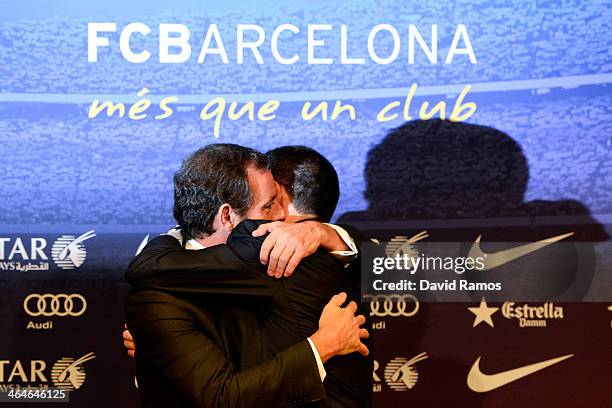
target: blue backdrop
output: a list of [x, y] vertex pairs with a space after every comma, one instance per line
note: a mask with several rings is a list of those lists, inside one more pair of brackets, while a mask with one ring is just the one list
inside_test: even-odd
[[[384, 124], [375, 120], [377, 110], [394, 99], [402, 101], [412, 82], [423, 92], [414, 99], [413, 117], [420, 102], [445, 100], [451, 107], [462, 84], [473, 84], [467, 99], [479, 105], [467, 122], [496, 128], [514, 140], [526, 162], [521, 203], [543, 200], [573, 203], [561, 215], [587, 214], [595, 219], [576, 223], [604, 226], [594, 234], [584, 233], [578, 241], [606, 240], [612, 217], [612, 3], [608, 1], [393, 1], [267, 1], [180, 2], [107, 0], [103, 2], [25, 0], [18, 2], [0, 1], [0, 243], [0, 284], [5, 301], [1, 313], [0, 361], [6, 361], [0, 385], [56, 384], [49, 369], [60, 358], [77, 358], [93, 351], [97, 358], [82, 364], [90, 379], [71, 397], [78, 406], [133, 406], [136, 402], [132, 365], [121, 349], [125, 267], [145, 238], [172, 226], [172, 175], [186, 155], [209, 142], [232, 142], [265, 150], [284, 145], [304, 144], [319, 150], [334, 164], [340, 176], [341, 198], [334, 218], [360, 222], [366, 211], [390, 196], [364, 194], [382, 173], [364, 174], [370, 152], [382, 143], [389, 131], [403, 124], [402, 118]], [[496, 351], [513, 350], [498, 371], [512, 367], [514, 357], [530, 362], [575, 351], [577, 363], [561, 373], [575, 375], [571, 381], [553, 375], [548, 382], [530, 384], [560, 405], [580, 404], [574, 393], [555, 393], [557, 383], [588, 396], [592, 404], [609, 403], [609, 367], [612, 357], [603, 340], [609, 335], [609, 314], [604, 305], [577, 306], [560, 327], [525, 333], [513, 327], [472, 341], [472, 317], [464, 305], [423, 305], [417, 316], [390, 317], [373, 313], [381, 339], [374, 376], [377, 403], [383, 406], [395, 401], [428, 403], [432, 397], [485, 404], [465, 387], [466, 363], [486, 346]], [[318, 56], [339, 58], [339, 24], [349, 25], [349, 56], [365, 56], [368, 31], [381, 22], [395, 26], [407, 41], [407, 24], [415, 24], [426, 39], [431, 24], [438, 24], [441, 62], [433, 66], [418, 49], [415, 64], [408, 64], [405, 40], [395, 63], [382, 66], [368, 61], [363, 65], [307, 65], [305, 34], [282, 41], [285, 54], [301, 53], [302, 59], [292, 66], [275, 63], [267, 46], [260, 49], [267, 64], [259, 65], [247, 54], [245, 65], [235, 64], [236, 24], [259, 24], [270, 32], [281, 23], [293, 23], [305, 32], [306, 24], [333, 24], [335, 32], [321, 35], [328, 43]], [[198, 111], [216, 93], [240, 100], [280, 99], [281, 108], [272, 122], [224, 121], [217, 139], [211, 121], [199, 121]], [[102, 115], [89, 120], [88, 109], [93, 100], [133, 101], [144, 86], [155, 96], [179, 95], [181, 101], [172, 117], [162, 121], [149, 118], [139, 121]], [[132, 49], [149, 48], [154, 54], [149, 63], [128, 63], [119, 52], [119, 33], [109, 34], [110, 46], [100, 48], [97, 63], [87, 62], [87, 22], [116, 22], [119, 29], [136, 20], [153, 28], [151, 35], [134, 37]], [[185, 64], [161, 64], [156, 61], [158, 23], [183, 23], [191, 29], [193, 57]], [[30, 293], [76, 293], [85, 296], [88, 309], [78, 316], [34, 316], [26, 310], [25, 300]], [[403, 356], [407, 358], [429, 351], [420, 382], [411, 393], [392, 391], [382, 372], [385, 365]], [[342, 99], [357, 106], [357, 120], [304, 121], [298, 116], [303, 101]], [[218, 25], [231, 60], [227, 66], [211, 55], [203, 65], [195, 62], [206, 29], [212, 22]], [[466, 24], [478, 62], [472, 65], [465, 56], [456, 56], [452, 64], [442, 64], [457, 24]], [[82, 264], [66, 270], [56, 259], [64, 244], [92, 229], [98, 235], [82, 241], [87, 254]], [[26, 381], [10, 372], [18, 360], [27, 367], [33, 361], [44, 361], [48, 370], [46, 381]], [[490, 400], [496, 406], [513, 403], [516, 389], [509, 388]], [[410, 177], [400, 167], [393, 177], [398, 191], [409, 187]], [[46, 259], [31, 257], [32, 239], [44, 239]], [[519, 344], [537, 348], [548, 355], [523, 357]], [[384, 55], [392, 49], [388, 38], [382, 35], [376, 48]], [[452, 157], [442, 151], [418, 150], [420, 156]], [[455, 337], [471, 344], [447, 348], [446, 339]], [[463, 187], [443, 185], [445, 193], [461, 195]], [[505, 193], [503, 183], [490, 185], [499, 198]], [[423, 225], [397, 224], [399, 229], [424, 229]], [[44, 266], [49, 269], [24, 271], [25, 265]], [[590, 332], [592, 342], [579, 343], [584, 332]], [[551, 402], [534, 397], [520, 404]], [[447, 384], [449, 393], [439, 393], [438, 384]], [[598, 263], [612, 261], [608, 250]], [[456, 209], [442, 217], [462, 216]], [[378, 231], [382, 240], [394, 235]], [[533, 240], [553, 235], [545, 231]]]

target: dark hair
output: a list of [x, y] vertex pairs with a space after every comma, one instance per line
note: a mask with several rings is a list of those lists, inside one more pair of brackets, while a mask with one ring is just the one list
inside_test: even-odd
[[313, 149], [303, 146], [286, 146], [271, 150], [267, 153], [275, 181], [284, 186], [292, 200], [293, 206], [303, 214], [315, 214], [323, 221], [329, 221], [334, 213], [339, 197], [339, 183], [337, 174], [331, 163], [323, 156]]
[[181, 167], [174, 175], [174, 202], [173, 215], [180, 226], [186, 240], [198, 237], [200, 235], [213, 233], [213, 220], [219, 209], [224, 203], [228, 203], [238, 215], [244, 216], [252, 203], [253, 199], [247, 176], [247, 167], [252, 166], [258, 169], [269, 169], [268, 162], [266, 156], [253, 149], [233, 144], [210, 144], [198, 150], [184, 160]]

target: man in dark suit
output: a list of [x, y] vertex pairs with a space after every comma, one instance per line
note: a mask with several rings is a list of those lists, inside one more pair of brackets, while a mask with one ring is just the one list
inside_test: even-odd
[[[315, 331], [318, 319], [327, 300], [335, 293], [342, 290], [355, 300], [359, 298], [358, 276], [345, 270], [343, 262], [324, 250], [319, 250], [299, 263], [292, 278], [274, 281], [265, 275], [260, 262], [260, 254], [265, 232], [274, 230], [277, 224], [260, 221], [245, 220], [234, 229], [228, 239], [227, 244], [199, 251], [185, 251], [177, 239], [170, 236], [157, 237], [130, 266], [127, 276], [133, 286], [218, 300], [219, 304], [252, 307], [257, 321], [252, 325], [240, 322], [233, 332], [234, 338], [226, 340], [229, 350], [241, 368], [246, 368], [271, 358]], [[288, 221], [297, 223], [314, 219], [328, 221], [334, 211], [339, 195], [338, 178], [333, 166], [316, 151], [303, 147], [284, 147], [269, 152], [274, 177], [281, 186], [282, 202]], [[324, 366], [326, 374], [324, 383], [327, 397], [320, 402], [321, 406], [334, 407], [338, 406], [366, 407], [371, 405], [373, 360], [356, 353], [328, 360]], [[235, 310], [221, 312], [227, 320], [233, 320]], [[360, 303], [358, 312], [365, 313]], [[257, 339], [257, 348], [252, 342]]]
[[[335, 296], [323, 310], [317, 331], [309, 330], [306, 335], [283, 342], [280, 349], [270, 347], [259, 332], [261, 314], [254, 313], [252, 308], [260, 304], [265, 294], [243, 285], [241, 297], [233, 305], [221, 306], [221, 302], [231, 290], [217, 292], [215, 296], [204, 296], [198, 291], [171, 290], [153, 285], [136, 285], [127, 302], [128, 324], [138, 344], [139, 382], [143, 404], [149, 406], [182, 406], [186, 405], [209, 406], [293, 406], [322, 399], [322, 361], [358, 350], [365, 355], [369, 351], [358, 339], [367, 335], [367, 331], [359, 328], [366, 319], [362, 316], [354, 317], [356, 306], [354, 302], [342, 309], [346, 294]], [[245, 266], [245, 262], [235, 256], [231, 260], [229, 248], [213, 243], [229, 233], [236, 222], [254, 209], [261, 208], [265, 218], [271, 218], [272, 206], [279, 200], [265, 198], [266, 171], [259, 171], [258, 177], [249, 177], [246, 192], [239, 182], [249, 170], [266, 170], [257, 166], [257, 152], [231, 145], [216, 145], [187, 159], [175, 178], [175, 217], [183, 228], [181, 236], [192, 239], [199, 234], [199, 242], [213, 245], [205, 251], [186, 251], [179, 245], [177, 249], [182, 253], [208, 253], [207, 259], [217, 261], [216, 272], [221, 274], [230, 288], [232, 280], [232, 271]], [[178, 244], [174, 237], [166, 236], [151, 242], [133, 262], [131, 268], [158, 251], [162, 242]], [[211, 171], [199, 171], [207, 166], [219, 170], [238, 171], [228, 189], [217, 187], [211, 191], [207, 184], [232, 179], [232, 174], [216, 174], [225, 180], [215, 180]], [[155, 271], [154, 264], [152, 269], [144, 268], [145, 275]], [[152, 259], [172, 258], [154, 255]], [[193, 203], [200, 206], [193, 212]]]

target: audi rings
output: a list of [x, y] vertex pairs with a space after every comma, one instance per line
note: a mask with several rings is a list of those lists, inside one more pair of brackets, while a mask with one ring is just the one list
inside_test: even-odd
[[[419, 301], [414, 295], [409, 294], [400, 295], [396, 294], [390, 295], [375, 295], [377, 296], [366, 295], [363, 299], [370, 302], [370, 316], [385, 317], [400, 317], [398, 316], [410, 317], [414, 316], [419, 310]], [[414, 305], [408, 311], [408, 303], [413, 303]]]
[[40, 316], [50, 317], [51, 316], [73, 316], [75, 317], [80, 316], [86, 311], [87, 305], [85, 298], [79, 294], [42, 294], [32, 293], [25, 298], [23, 303], [24, 311], [29, 315], [33, 317]]

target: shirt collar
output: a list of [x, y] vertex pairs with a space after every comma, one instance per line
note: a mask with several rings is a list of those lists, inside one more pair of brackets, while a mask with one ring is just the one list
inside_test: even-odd
[[207, 248], [204, 246], [196, 240], [195, 239], [191, 239], [186, 243], [185, 248], [185, 249], [190, 250], [199, 250]]

